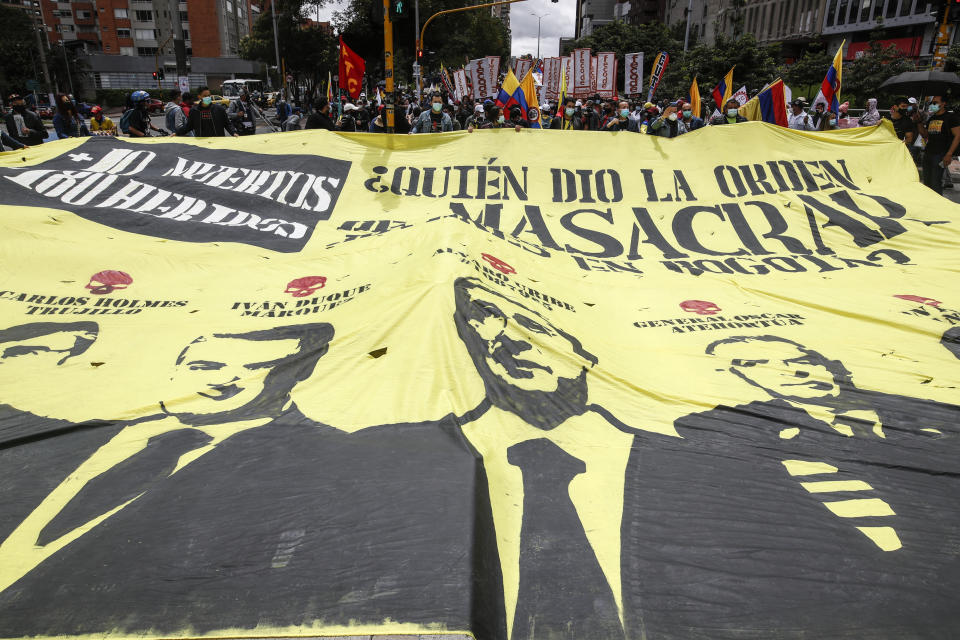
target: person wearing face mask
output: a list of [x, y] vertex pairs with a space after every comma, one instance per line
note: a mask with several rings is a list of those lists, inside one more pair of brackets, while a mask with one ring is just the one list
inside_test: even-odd
[[944, 169], [950, 164], [960, 142], [960, 117], [952, 111], [948, 110], [946, 102], [943, 96], [934, 96], [928, 107], [929, 118], [925, 124], [918, 124], [920, 134], [926, 142], [921, 160], [923, 183], [937, 193], [942, 195]]
[[449, 115], [443, 112], [443, 98], [439, 92], [434, 92], [431, 98], [430, 109], [421, 113], [419, 117], [413, 125], [412, 133], [431, 133], [448, 132], [453, 131], [453, 124]]
[[563, 106], [558, 116], [553, 119], [550, 126], [551, 129], [564, 130], [584, 130], [584, 123], [581, 117], [577, 112], [574, 98], [567, 97], [564, 101]]
[[711, 119], [710, 125], [718, 125], [740, 123], [749, 121], [739, 114], [740, 103], [735, 99], [731, 97], [724, 105], [723, 113], [720, 114]]
[[694, 114], [690, 103], [682, 102], [681, 113], [682, 121], [688, 132], [699, 129], [705, 126], [703, 119]]
[[815, 128], [819, 130], [821, 121], [824, 116], [825, 104], [822, 102], [816, 102], [814, 106], [814, 113], [810, 115], [812, 115], [812, 121]]
[[54, 128], [59, 139], [74, 137], [88, 136], [89, 132], [84, 122], [78, 113], [75, 105], [68, 95], [62, 94], [58, 96], [56, 101], [57, 109], [53, 119]]
[[838, 115], [832, 111], [826, 111], [820, 121], [819, 130], [822, 131], [830, 131], [837, 130], [839, 127]]
[[653, 135], [669, 138], [673, 138], [688, 132], [685, 124], [683, 120], [679, 118], [678, 111], [682, 106], [682, 102], [675, 102], [666, 107], [662, 115], [649, 125], [648, 132]]
[[34, 112], [28, 109], [22, 96], [16, 93], [8, 96], [8, 102], [12, 108], [11, 112], [6, 115], [5, 122], [10, 137], [21, 144], [28, 146], [41, 144], [46, 136], [46, 129], [38, 115]]
[[619, 101], [616, 115], [609, 118], [604, 128], [607, 131], [625, 131], [638, 132], [637, 122], [629, 118], [630, 113], [629, 104], [625, 101]]
[[[510, 128], [514, 128], [517, 132], [521, 131], [522, 126], [514, 123], [506, 119], [504, 115], [501, 107], [492, 104], [487, 107], [485, 119], [475, 128], [485, 129]], [[473, 133], [474, 127], [467, 128], [468, 133]]]
[[903, 97], [897, 99], [890, 109], [889, 119], [892, 121], [896, 135], [901, 140], [909, 147], [914, 143], [916, 136], [916, 124], [909, 114], [908, 108], [909, 104], [907, 98]]
[[184, 136], [191, 132], [197, 137], [221, 137], [225, 132], [234, 137], [239, 137], [227, 114], [226, 109], [221, 104], [214, 104], [208, 87], [201, 87], [198, 93], [199, 102], [194, 105], [190, 110], [186, 125], [176, 131], [176, 136]]

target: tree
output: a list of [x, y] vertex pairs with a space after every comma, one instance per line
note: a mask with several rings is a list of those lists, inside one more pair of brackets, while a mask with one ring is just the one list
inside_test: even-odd
[[[510, 38], [502, 22], [486, 9], [481, 9], [440, 16], [433, 20], [427, 28], [424, 37], [424, 58], [422, 63], [427, 73], [438, 72], [441, 64], [449, 68], [464, 66], [466, 60], [490, 55], [504, 57], [510, 53]], [[350, 47], [366, 60], [368, 78], [382, 79], [384, 75], [383, 18], [382, 0], [349, 0], [343, 10], [334, 14], [333, 23]], [[394, 39], [394, 76], [397, 81], [411, 80], [417, 34], [412, 10], [408, 9], [403, 16], [392, 16]], [[435, 13], [441, 10], [464, 7], [463, 3], [457, 0], [420, 0], [419, 5], [421, 26]], [[321, 4], [331, 0], [319, 0]]]
[[945, 61], [945, 66], [944, 70], [948, 72], [956, 72], [960, 71], [960, 42], [951, 46], [948, 51]]
[[5, 25], [5, 35], [0, 40], [0, 95], [5, 97], [13, 92], [26, 93], [27, 81], [43, 77], [38, 65], [33, 64], [38, 55], [36, 41], [30, 19], [22, 9], [0, 3], [0, 23]]
[[735, 38], [721, 34], [716, 37], [716, 45], [700, 44], [670, 62], [657, 95], [670, 98], [687, 97], [692, 79], [697, 76], [701, 95], [704, 100], [708, 99], [711, 91], [735, 64], [734, 85], [730, 92], [734, 92], [742, 85], [747, 87], [748, 93], [753, 94], [777, 77], [777, 62], [780, 58], [779, 45], [760, 46], [751, 33]]
[[825, 50], [821, 43], [813, 43], [796, 62], [782, 69], [781, 74], [784, 80], [792, 89], [795, 96], [806, 95], [812, 100], [815, 96], [833, 60], [833, 54]]
[[[307, 5], [297, 0], [277, 0], [277, 25], [280, 53], [288, 74], [294, 75], [297, 85], [306, 84], [308, 95], [313, 95], [322, 81], [326, 81], [327, 73], [337, 74], [338, 54], [337, 40], [329, 30], [307, 22]], [[276, 64], [275, 57], [271, 6], [266, 8], [254, 25], [250, 35], [243, 38], [240, 43], [240, 54], [242, 58], [261, 61], [271, 65]]]
[[889, 78], [903, 72], [915, 70], [915, 64], [909, 60], [893, 45], [885, 45], [873, 38], [869, 43], [868, 49], [845, 68], [843, 75], [842, 100], [849, 100], [852, 106], [865, 106], [867, 98], [876, 97], [881, 84]]

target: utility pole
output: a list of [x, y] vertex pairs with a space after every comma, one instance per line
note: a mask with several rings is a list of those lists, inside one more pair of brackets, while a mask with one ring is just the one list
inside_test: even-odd
[[691, 19], [692, 9], [693, 0], [688, 0], [688, 6], [686, 10], [686, 21], [684, 43], [684, 52], [688, 51], [690, 28], [690, 23]]
[[[419, 103], [420, 97], [420, 93], [422, 89], [421, 82], [421, 75], [422, 71], [420, 67], [420, 59], [416, 56], [418, 47], [415, 47], [414, 72], [414, 83], [417, 88], [417, 100]], [[419, 42], [420, 25], [419, 16], [419, 0], [414, 0], [415, 34], [415, 45]]]
[[186, 61], [186, 52], [185, 41], [182, 22], [180, 19], [179, 4], [178, 0], [169, 0], [168, 5], [168, 9], [171, 18], [170, 23], [170, 30], [172, 34], [176, 67], [177, 82], [179, 83], [179, 78], [188, 76]]
[[173, 33], [164, 40], [162, 44], [160, 44], [155, 53], [155, 70], [157, 81], [157, 85], [158, 93], [162, 91], [160, 75], [159, 56], [163, 49], [169, 42], [173, 37]]
[[385, 131], [390, 134], [394, 133], [395, 124], [394, 101], [394, 69], [393, 46], [393, 33], [390, 8], [390, 0], [383, 0], [384, 24], [385, 74], [385, 90], [384, 101], [386, 117]]
[[70, 94], [73, 95], [74, 94], [74, 90], [72, 82], [72, 76], [70, 72], [69, 66], [69, 62], [67, 57], [66, 50], [65, 41], [61, 32], [61, 38], [60, 45], [62, 50], [68, 82], [70, 90]]
[[[278, 32], [276, 8], [276, 0], [271, 0], [271, 11], [273, 31], [274, 37], [275, 55], [276, 69], [279, 74], [281, 71], [281, 65], [278, 40]], [[268, 78], [272, 89], [272, 77], [268, 72]], [[281, 86], [283, 83], [283, 79], [281, 79]], [[285, 95], [284, 98], [286, 99], [289, 97]]]

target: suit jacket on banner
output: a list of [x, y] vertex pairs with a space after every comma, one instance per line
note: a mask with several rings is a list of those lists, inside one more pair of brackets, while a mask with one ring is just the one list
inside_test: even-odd
[[[674, 640], [809, 638], [893, 640], [918, 637], [916, 629], [940, 629], [922, 638], [950, 639], [960, 624], [957, 602], [960, 537], [960, 440], [923, 429], [956, 429], [957, 408], [901, 397], [858, 391], [861, 406], [873, 405], [885, 436], [847, 435], [781, 400], [718, 408], [679, 419], [675, 424], [684, 441], [658, 441], [656, 447], [635, 445], [627, 477], [623, 533], [625, 549], [624, 587], [625, 609], [630, 636]], [[928, 473], [937, 473], [939, 481], [931, 486]]]
[[[475, 459], [456, 434], [437, 423], [348, 433], [310, 422], [297, 414], [233, 436], [199, 459], [181, 469], [0, 594], [0, 613], [6, 632], [12, 635], [157, 631], [170, 634], [190, 628], [202, 633], [229, 628], [279, 628], [322, 623], [326, 625], [415, 623], [457, 630], [502, 626], [502, 605], [497, 597], [482, 601], [490, 591], [481, 581], [499, 582], [494, 546], [483, 542], [491, 517]], [[485, 547], [495, 555], [484, 558]]]

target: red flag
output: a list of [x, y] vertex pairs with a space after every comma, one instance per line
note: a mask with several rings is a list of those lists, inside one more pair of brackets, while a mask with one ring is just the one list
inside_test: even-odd
[[341, 35], [339, 42], [340, 43], [339, 56], [339, 79], [338, 84], [339, 88], [346, 90], [352, 99], [357, 99], [362, 89], [362, 82], [365, 71], [365, 61], [348, 47], [343, 40]]

